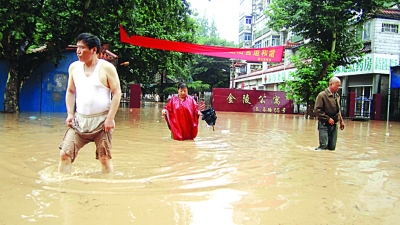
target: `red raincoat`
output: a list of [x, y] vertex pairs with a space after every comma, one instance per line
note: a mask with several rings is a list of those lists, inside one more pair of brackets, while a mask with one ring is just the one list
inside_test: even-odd
[[190, 96], [186, 96], [185, 100], [181, 100], [177, 95], [173, 95], [173, 96], [169, 101], [165, 107], [167, 114], [165, 118], [171, 131], [174, 140], [193, 140], [197, 136], [198, 130], [198, 121], [199, 117], [198, 112], [198, 106], [194, 99]]

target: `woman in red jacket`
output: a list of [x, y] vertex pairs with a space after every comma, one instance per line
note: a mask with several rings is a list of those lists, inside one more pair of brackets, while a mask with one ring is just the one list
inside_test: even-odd
[[172, 134], [173, 140], [193, 140], [197, 136], [198, 130], [198, 123], [199, 117], [201, 113], [198, 109], [198, 105], [192, 97], [188, 95], [188, 89], [186, 83], [178, 83], [178, 95], [173, 95], [165, 107], [162, 111], [163, 116], [164, 115]]

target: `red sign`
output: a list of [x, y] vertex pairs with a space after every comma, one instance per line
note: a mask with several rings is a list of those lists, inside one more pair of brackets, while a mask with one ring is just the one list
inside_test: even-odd
[[274, 46], [276, 47], [263, 48], [241, 49], [237, 49], [236, 51], [222, 52], [213, 52], [209, 53], [209, 52], [205, 53], [197, 52], [197, 54], [201, 54], [210, 56], [214, 56], [224, 58], [229, 58], [242, 59], [250, 61], [265, 62], [280, 62], [282, 61], [284, 46]]
[[239, 48], [231, 48], [215, 46], [211, 46], [179, 42], [159, 39], [133, 35], [129, 37], [125, 30], [120, 25], [120, 38], [121, 42], [126, 43], [137, 46], [156, 49], [189, 53], [226, 58], [241, 59], [250, 61], [265, 62], [281, 62], [283, 57], [284, 46], [276, 46], [265, 48], [251, 48], [247, 49]]
[[249, 112], [265, 113], [286, 114], [293, 114], [293, 100], [286, 100], [286, 93], [282, 91], [271, 91], [249, 90], [236, 89], [220, 88], [213, 88], [212, 92], [213, 98], [212, 107], [217, 111]]

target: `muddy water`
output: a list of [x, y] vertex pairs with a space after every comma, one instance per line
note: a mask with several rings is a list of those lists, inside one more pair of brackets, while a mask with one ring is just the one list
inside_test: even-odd
[[115, 172], [111, 174], [101, 174], [100, 165], [94, 158], [94, 144], [89, 144], [83, 148], [73, 166], [73, 172], [70, 176], [57, 173], [58, 159], [58, 145], [65, 131], [64, 114], [33, 114], [23, 113], [18, 115], [0, 114], [0, 181], [0, 224], [174, 224], [216, 224], [221, 225], [244, 224], [397, 224], [400, 213], [400, 158], [399, 154], [400, 124], [392, 121], [386, 130], [386, 122], [378, 121], [360, 122], [346, 121], [346, 129], [340, 132], [336, 151], [317, 152], [313, 150], [318, 144], [315, 120], [307, 120], [297, 115], [285, 115], [217, 112], [218, 120], [214, 131], [202, 121], [197, 139], [181, 142], [171, 140], [169, 131], [161, 116], [162, 104], [147, 103], [139, 109], [120, 108], [116, 118], [117, 126], [114, 132], [113, 160]]

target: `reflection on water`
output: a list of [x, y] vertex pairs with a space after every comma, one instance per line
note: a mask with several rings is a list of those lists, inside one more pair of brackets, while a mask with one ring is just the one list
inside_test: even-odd
[[143, 103], [141, 109], [119, 108], [113, 140], [113, 159], [115, 172], [111, 174], [101, 174], [100, 163], [95, 159], [94, 144], [89, 144], [83, 148], [73, 165], [72, 175], [65, 175], [57, 173], [58, 159], [58, 146], [65, 131], [65, 113], [42, 113], [0, 114], [0, 131], [2, 139], [0, 143], [0, 177], [2, 181], [0, 188], [0, 209], [2, 213], [0, 224], [114, 224], [117, 218], [120, 224], [338, 224], [396, 224], [400, 209], [399, 203], [400, 191], [400, 158], [397, 153], [400, 133], [399, 123], [391, 122], [387, 131], [385, 121], [356, 122], [346, 120], [346, 129], [340, 132], [336, 151], [317, 152], [313, 150], [318, 144], [318, 133], [315, 120], [307, 120], [298, 115], [287, 115], [219, 112], [215, 132], [201, 120], [198, 137], [193, 141], [175, 141], [170, 138], [170, 132], [161, 115], [162, 103]]

